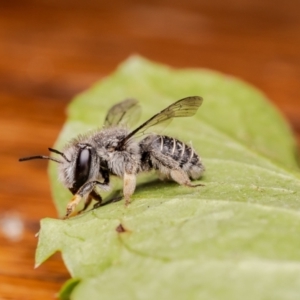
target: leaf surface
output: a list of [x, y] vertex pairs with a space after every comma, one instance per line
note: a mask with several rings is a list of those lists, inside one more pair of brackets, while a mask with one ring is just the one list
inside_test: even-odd
[[[75, 281], [65, 284], [63, 297], [70, 293], [72, 299], [152, 299], [156, 297], [163, 299], [232, 299], [285, 299], [295, 299], [300, 292], [300, 226], [300, 177], [295, 156], [295, 143], [289, 128], [275, 108], [271, 106], [263, 94], [244, 82], [225, 75], [207, 70], [174, 70], [138, 57], [132, 57], [126, 61], [111, 75], [74, 99], [68, 110], [68, 119], [55, 146], [59, 150], [72, 137], [97, 127], [101, 128], [107, 109], [125, 98], [135, 98], [140, 101], [144, 112], [142, 122], [175, 101], [187, 96], [200, 95], [205, 101], [195, 117], [174, 120], [164, 133], [191, 143], [201, 156], [207, 171], [201, 181], [206, 186], [191, 189], [174, 183], [157, 181], [155, 175], [142, 175], [139, 184], [129, 207], [125, 209], [123, 201], [113, 203], [65, 221], [49, 219], [42, 220], [36, 259], [37, 266], [43, 262], [56, 251], [61, 251], [66, 265]], [[60, 215], [64, 215], [66, 206], [72, 195], [58, 183], [55, 166], [50, 166], [50, 172], [54, 199]], [[117, 229], [121, 224], [125, 231], [120, 233]], [[115, 180], [116, 187], [120, 187], [120, 181]]]

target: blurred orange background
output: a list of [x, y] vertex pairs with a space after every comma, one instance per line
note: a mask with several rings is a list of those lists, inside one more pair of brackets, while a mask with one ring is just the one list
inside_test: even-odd
[[35, 249], [37, 240], [34, 236], [39, 229], [39, 219], [57, 216], [52, 202], [46, 170], [47, 162], [19, 165], [17, 158], [32, 154], [47, 153], [47, 148], [53, 144], [65, 119], [65, 107], [74, 96], [114, 70], [118, 64], [132, 54], [137, 53], [150, 59], [180, 68], [189, 67], [211, 68], [244, 79], [262, 90], [286, 117], [297, 137], [300, 146], [300, 20], [299, 16], [300, 2], [296, 0], [278, 2], [255, 0], [204, 1], [200, 0], [170, 1], [116, 0], [109, 3], [105, 1], [12, 0], [0, 2], [0, 124], [1, 160], [0, 181], [0, 299], [53, 299], [60, 286], [70, 277], [58, 254], [37, 270], [33, 270]]

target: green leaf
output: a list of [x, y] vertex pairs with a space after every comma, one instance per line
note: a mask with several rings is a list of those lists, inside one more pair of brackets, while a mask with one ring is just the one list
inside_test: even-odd
[[[264, 95], [244, 82], [209, 70], [175, 70], [148, 61], [139, 57], [132, 57], [122, 64], [115, 73], [75, 98], [68, 109], [68, 119], [55, 146], [59, 150], [71, 138], [82, 132], [101, 126], [106, 112], [111, 105], [125, 98], [132, 97], [140, 100], [144, 113], [145, 120], [178, 99], [198, 94], [204, 98], [204, 103], [195, 117], [174, 120], [165, 133], [187, 142], [192, 141], [194, 147], [201, 156], [206, 169], [202, 182], [206, 186], [191, 189], [174, 183], [157, 181], [155, 175], [142, 175], [139, 184], [129, 207], [125, 208], [123, 201], [113, 203], [65, 221], [49, 219], [42, 220], [36, 259], [37, 266], [43, 262], [56, 251], [61, 251], [66, 265], [72, 276], [81, 280], [68, 288], [67, 293], [73, 299], [152, 299], [156, 297], [166, 299], [296, 299], [300, 292], [300, 197], [300, 177], [295, 156], [295, 142], [288, 127], [275, 108], [270, 105]], [[56, 167], [51, 165], [50, 170], [53, 194], [60, 216], [64, 215], [66, 206], [72, 195], [58, 183]], [[115, 180], [116, 187], [120, 187], [120, 181]]]
[[73, 290], [78, 284], [80, 281], [80, 280], [76, 278], [71, 278], [73, 279], [68, 280], [61, 289], [59, 296], [60, 299], [63, 300], [69, 300], [71, 298], [71, 294]]

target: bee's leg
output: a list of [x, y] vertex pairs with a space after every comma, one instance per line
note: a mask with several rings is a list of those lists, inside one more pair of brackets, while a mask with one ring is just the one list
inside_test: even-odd
[[96, 202], [93, 207], [93, 209], [100, 207], [102, 202], [102, 197], [94, 190], [92, 190], [92, 191], [89, 195], [85, 201], [84, 206], [78, 213], [79, 214], [86, 210], [89, 206], [92, 201], [93, 200], [97, 201]]
[[98, 194], [94, 189], [91, 193], [92, 197], [96, 202], [93, 207], [93, 209], [95, 209], [101, 206], [102, 202], [102, 198], [100, 194]]
[[78, 214], [79, 214], [86, 210], [90, 204], [93, 199], [93, 198], [92, 194], [93, 190], [88, 196], [85, 201], [84, 206], [79, 212], [78, 210]]
[[204, 186], [201, 184], [192, 184], [187, 174], [179, 165], [177, 161], [176, 161], [171, 157], [163, 154], [159, 151], [151, 151], [151, 160], [156, 169], [162, 174], [165, 175], [170, 176], [173, 180], [181, 185], [190, 186], [188, 187]]
[[133, 193], [134, 193], [136, 186], [136, 175], [134, 174], [130, 174], [125, 172], [124, 174], [123, 181], [123, 192], [125, 200], [125, 206], [127, 206], [130, 202], [130, 198]]
[[70, 202], [68, 203], [66, 211], [66, 215], [65, 215], [64, 219], [66, 219], [76, 214], [77, 213], [74, 213], [76, 207], [80, 202], [82, 199], [81, 195], [75, 194], [72, 198]]
[[205, 186], [202, 184], [192, 184], [187, 174], [181, 169], [175, 169], [170, 171], [170, 175], [172, 179], [181, 185], [184, 185], [190, 187]]
[[109, 185], [106, 183], [102, 183], [98, 181], [89, 181], [84, 184], [77, 192], [73, 197], [71, 201], [68, 203], [66, 212], [65, 219], [69, 218], [71, 216], [75, 215], [74, 211], [77, 206], [83, 198], [87, 195], [88, 195], [85, 205], [87, 207], [83, 208], [86, 209], [90, 203], [91, 200], [89, 198], [91, 193], [96, 185], [101, 186], [102, 189], [107, 190], [109, 189]]
[[[96, 202], [93, 207], [93, 209], [95, 209], [101, 206], [102, 202], [102, 198], [100, 194], [94, 189], [95, 190], [92, 190], [91, 194], [93, 198]], [[109, 173], [107, 170], [103, 170], [102, 169], [101, 174], [104, 179], [104, 181], [102, 185], [107, 185], [109, 187], [110, 180]]]

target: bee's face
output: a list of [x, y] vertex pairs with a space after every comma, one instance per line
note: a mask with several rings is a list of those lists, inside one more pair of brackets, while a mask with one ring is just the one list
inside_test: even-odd
[[70, 189], [72, 193], [76, 193], [80, 187], [84, 185], [88, 180], [96, 176], [98, 162], [99, 160], [94, 149], [91, 145], [83, 143], [78, 143], [67, 148], [64, 153], [69, 161], [65, 161], [59, 165], [59, 179], [66, 187]]

